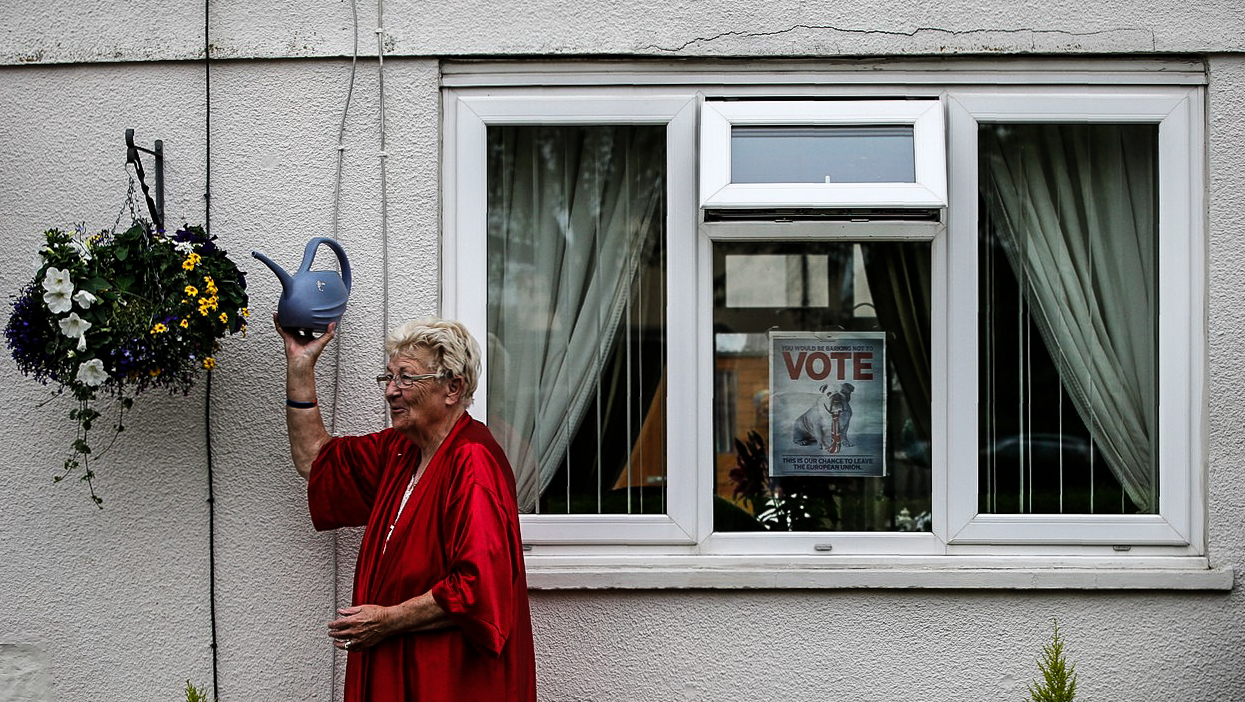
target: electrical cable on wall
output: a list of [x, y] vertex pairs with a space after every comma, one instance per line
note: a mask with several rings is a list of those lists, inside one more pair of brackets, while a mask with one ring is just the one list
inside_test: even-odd
[[[214, 472], [212, 452], [211, 419], [211, 394], [212, 372], [207, 373], [205, 400], [205, 434], [208, 474], [209, 540], [209, 575], [213, 698], [219, 699], [219, 668], [215, 572]], [[346, 123], [352, 99], [357, 69], [358, 49], [358, 23], [357, 0], [351, 0], [352, 21], [354, 34], [350, 74], [345, 102], [339, 123], [337, 146], [337, 163], [333, 196], [332, 237], [339, 241], [339, 228], [341, 193], [343, 179]], [[210, 0], [204, 0], [203, 50], [205, 74], [205, 232], [211, 237], [211, 109]], [[388, 286], [387, 275], [387, 186], [384, 158], [383, 29], [378, 28], [381, 60], [381, 168], [382, 228], [384, 285], [383, 306], [383, 329], [387, 329]], [[341, 345], [335, 347], [334, 385], [329, 422], [329, 435], [336, 434], [336, 420], [340, 394], [341, 360]], [[331, 542], [333, 563], [337, 562], [339, 547], [336, 531]], [[336, 574], [333, 580], [333, 606], [335, 610], [339, 595]], [[332, 697], [336, 699], [336, 683], [337, 661], [334, 655]], [[383, 13], [383, 7], [378, 7], [378, 12]]]
[[[209, 550], [209, 576], [212, 670], [212, 698], [219, 700], [219, 663], [216, 608], [214, 491], [214, 472], [212, 452], [211, 407], [212, 372], [209, 368], [205, 385], [205, 436], [207, 467]], [[211, 233], [211, 64], [209, 35], [210, 27], [210, 0], [204, 0], [203, 48], [205, 88], [205, 175], [204, 198], [205, 219], [204, 232], [210, 239]]]
[[[212, 374], [210, 370], [207, 375], [205, 401], [205, 433], [208, 473], [209, 537], [209, 572], [213, 698], [219, 698], [219, 666], [216, 603], [215, 562], [214, 475], [211, 429], [211, 388]], [[378, 22], [378, 56], [380, 75], [380, 122], [382, 265], [384, 286], [382, 301], [382, 332], [388, 328], [388, 274], [387, 172], [386, 168], [384, 91], [383, 82], [384, 31], [382, 22]], [[358, 23], [357, 0], [351, 0], [354, 37], [347, 94], [339, 123], [337, 146], [337, 163], [333, 195], [332, 238], [339, 241], [339, 226], [344, 165], [346, 123], [352, 99], [357, 69], [358, 49]], [[205, 231], [211, 236], [211, 88], [210, 25], [209, 0], [204, 2], [205, 127]], [[335, 350], [333, 393], [328, 427], [330, 435], [336, 434], [336, 419], [340, 396], [341, 348], [339, 343]], [[331, 545], [333, 563], [337, 563], [339, 548], [338, 535], [334, 532]], [[336, 699], [337, 656], [333, 657], [332, 699]], [[333, 605], [335, 610], [339, 595], [336, 574], [333, 580]], [[383, 2], [378, 2], [378, 18], [383, 17]]]

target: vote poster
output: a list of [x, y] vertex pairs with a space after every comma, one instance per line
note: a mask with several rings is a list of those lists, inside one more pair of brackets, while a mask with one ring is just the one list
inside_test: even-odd
[[874, 477], [886, 475], [886, 365], [884, 332], [770, 332], [770, 430], [769, 445], [770, 475], [775, 477], [805, 475]]

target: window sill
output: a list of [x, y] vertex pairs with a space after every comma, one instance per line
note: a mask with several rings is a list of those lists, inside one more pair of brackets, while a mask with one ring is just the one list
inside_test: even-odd
[[732, 557], [676, 557], [646, 556], [631, 558], [540, 556], [527, 556], [527, 581], [531, 590], [592, 589], [956, 589], [1053, 590], [1162, 590], [1231, 591], [1235, 582], [1232, 568], [1210, 568], [1205, 557], [1144, 558], [1127, 563], [1105, 563], [1103, 559], [998, 557], [944, 558], [888, 558], [884, 563], [874, 558], [843, 558], [828, 564], [824, 558], [791, 557], [779, 560]]

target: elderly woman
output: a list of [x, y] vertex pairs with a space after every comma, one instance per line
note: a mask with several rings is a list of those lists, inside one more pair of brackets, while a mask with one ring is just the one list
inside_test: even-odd
[[353, 606], [337, 610], [340, 617], [328, 625], [334, 645], [349, 652], [345, 688], [345, 702], [389, 702], [441, 700], [536, 700], [534, 655], [513, 474], [505, 456], [484, 425], [465, 413], [476, 387], [481, 351], [461, 323], [432, 318], [408, 322], [390, 333], [385, 345], [388, 358], [386, 372], [376, 378], [388, 404], [392, 427], [370, 435], [332, 438], [325, 429], [316, 400], [314, 366], [335, 330], [313, 339], [278, 330], [284, 340], [287, 363], [287, 426], [294, 465], [309, 484], [309, 505], [314, 526], [319, 530], [366, 525], [356, 567]]

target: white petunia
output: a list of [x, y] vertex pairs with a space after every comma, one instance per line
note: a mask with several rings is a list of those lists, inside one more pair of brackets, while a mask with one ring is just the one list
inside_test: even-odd
[[103, 362], [99, 359], [92, 359], [80, 365], [77, 374], [77, 380], [91, 387], [97, 387], [108, 380], [108, 375], [104, 368]]
[[187, 255], [194, 252], [193, 246], [192, 242], [184, 241], [182, 242], [178, 242], [173, 246], [178, 252], [184, 255]]
[[50, 267], [45, 274], [42, 285], [46, 291], [43, 298], [49, 310], [55, 314], [61, 314], [69, 311], [72, 306], [73, 282], [69, 271]]
[[91, 322], [84, 320], [78, 316], [77, 312], [71, 312], [67, 317], [58, 323], [64, 335], [73, 338], [84, 338], [85, 332], [92, 326]]
[[84, 333], [78, 337], [78, 343], [76, 349], [78, 351], [85, 351], [87, 347], [86, 335], [84, 331]]
[[59, 269], [55, 267], [51, 267], [46, 271], [42, 285], [47, 292], [64, 292], [71, 295], [73, 291], [73, 283], [70, 271]]
[[54, 314], [62, 314], [69, 311], [72, 307], [71, 291], [62, 291], [58, 290], [45, 292], [43, 297], [46, 307]]
[[98, 299], [93, 295], [85, 290], [81, 290], [73, 295], [73, 300], [83, 309], [89, 309], [92, 303], [93, 303]]
[[34, 270], [36, 274], [40, 271], [45, 264], [45, 261], [42, 252], [36, 252], [31, 262]]

